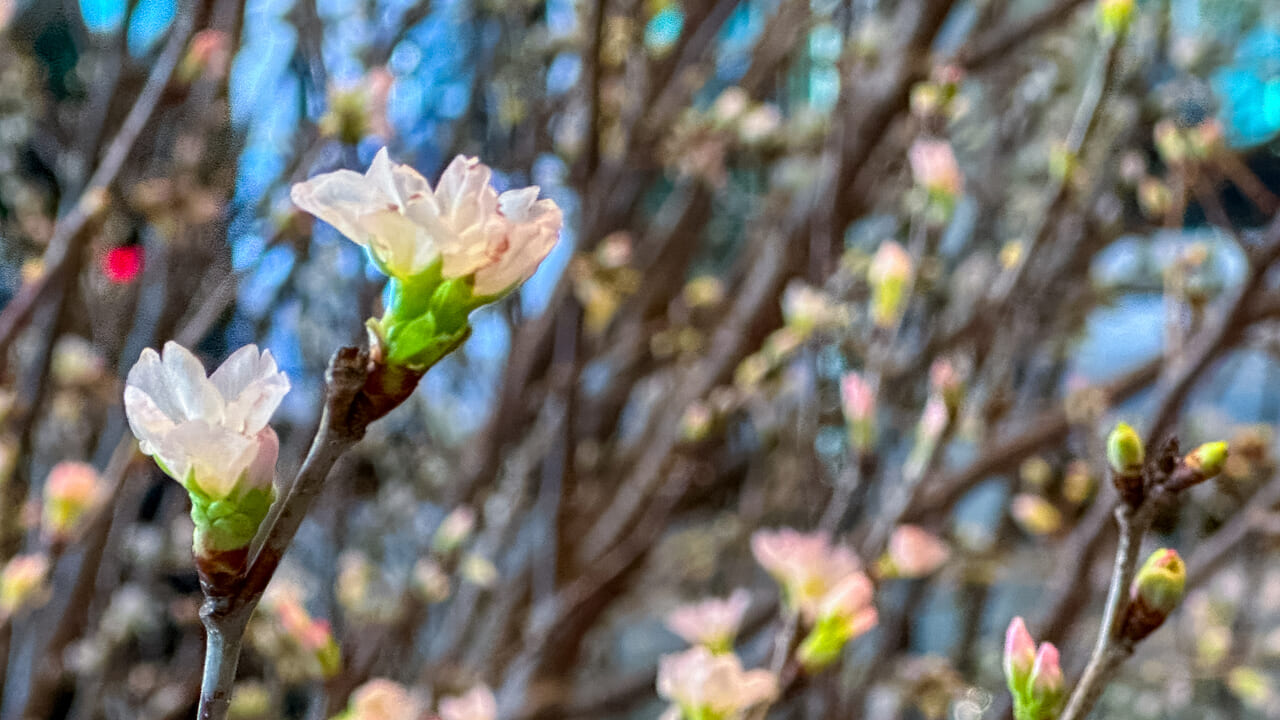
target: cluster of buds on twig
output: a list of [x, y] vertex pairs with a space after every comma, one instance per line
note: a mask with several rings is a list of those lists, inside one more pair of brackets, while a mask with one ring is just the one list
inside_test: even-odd
[[1056, 720], [1066, 698], [1064, 678], [1056, 646], [1046, 641], [1037, 647], [1022, 618], [1016, 616], [1007, 628], [1003, 656], [1003, 666], [1007, 684], [1014, 700], [1014, 715], [1017, 720]]
[[1127, 643], [1131, 645], [1141, 641], [1161, 626], [1181, 601], [1185, 590], [1186, 576], [1185, 564], [1177, 552], [1171, 549], [1159, 549], [1150, 556], [1136, 575], [1130, 588], [1129, 599], [1120, 627], [1120, 637]]
[[852, 551], [845, 547], [832, 544], [824, 532], [806, 534], [785, 528], [777, 531], [760, 530], [751, 537], [752, 551], [756, 559], [781, 587], [785, 604], [789, 612], [797, 613], [800, 621], [811, 629], [797, 650], [797, 659], [804, 668], [812, 672], [823, 668], [835, 661], [848, 643], [872, 629], [878, 622], [878, 613], [872, 603], [874, 588]]
[[[1150, 491], [1157, 486], [1167, 492], [1178, 492], [1213, 478], [1222, 472], [1228, 456], [1228, 443], [1221, 441], [1205, 443], [1180, 459], [1173, 458], [1167, 467], [1154, 468], [1147, 465], [1143, 443], [1136, 431], [1126, 423], [1119, 423], [1107, 437], [1107, 457], [1113, 482], [1123, 502], [1133, 509], [1141, 506]], [[1170, 450], [1176, 452], [1176, 445], [1170, 444]]]

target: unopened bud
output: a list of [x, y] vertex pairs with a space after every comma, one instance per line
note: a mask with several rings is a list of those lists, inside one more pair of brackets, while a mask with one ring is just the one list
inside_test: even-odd
[[47, 577], [50, 569], [48, 557], [42, 554], [17, 555], [11, 559], [0, 572], [0, 619], [8, 618], [25, 607], [42, 602], [45, 595]]
[[1130, 602], [1123, 622], [1121, 636], [1131, 643], [1139, 642], [1158, 628], [1179, 604], [1185, 591], [1186, 573], [1185, 564], [1175, 550], [1161, 548], [1150, 556], [1136, 575], [1130, 590]]
[[475, 513], [471, 508], [464, 506], [458, 506], [446, 516], [437, 529], [432, 542], [432, 548], [441, 553], [450, 553], [466, 542], [469, 538], [475, 526]]
[[876, 400], [874, 391], [862, 376], [855, 372], [850, 372], [843, 377], [841, 383], [841, 394], [842, 408], [847, 424], [851, 446], [856, 450], [862, 452], [869, 450], [874, 443], [876, 434], [875, 419]]
[[1056, 718], [1065, 697], [1064, 680], [1057, 647], [1047, 642], [1040, 645], [1029, 680], [1028, 707], [1028, 715], [1039, 718]]
[[913, 271], [913, 263], [909, 254], [899, 243], [892, 241], [882, 243], [873, 258], [868, 271], [868, 281], [872, 289], [872, 313], [875, 323], [882, 328], [890, 328], [898, 322], [905, 308], [907, 285]]
[[1099, 32], [1105, 36], [1120, 37], [1126, 34], [1131, 24], [1135, 9], [1135, 0], [1099, 0], [1096, 9]]
[[1228, 443], [1224, 441], [1219, 441], [1202, 444], [1184, 458], [1185, 464], [1206, 480], [1211, 479], [1221, 473], [1227, 458], [1228, 450]]
[[462, 559], [459, 569], [460, 576], [466, 581], [485, 589], [491, 588], [498, 579], [499, 573], [495, 565], [488, 558], [472, 553]]
[[1009, 689], [1015, 697], [1025, 696], [1029, 690], [1031, 673], [1036, 660], [1036, 650], [1034, 641], [1026, 627], [1023, 617], [1014, 617], [1007, 628], [1003, 654], [1003, 669]]
[[64, 461], [54, 466], [50, 472], [44, 487], [41, 523], [44, 535], [54, 542], [65, 542], [75, 535], [84, 516], [94, 508], [101, 494], [99, 476], [93, 466], [79, 462]]
[[423, 558], [418, 560], [413, 569], [412, 580], [413, 589], [422, 601], [428, 604], [433, 604], [441, 602], [449, 597], [451, 590], [451, 583], [448, 575], [437, 561], [429, 558]]
[[1126, 423], [1119, 423], [1108, 436], [1106, 447], [1108, 463], [1111, 469], [1113, 482], [1123, 501], [1131, 507], [1137, 507], [1143, 501], [1143, 481], [1142, 472], [1145, 458], [1142, 440], [1136, 431]]

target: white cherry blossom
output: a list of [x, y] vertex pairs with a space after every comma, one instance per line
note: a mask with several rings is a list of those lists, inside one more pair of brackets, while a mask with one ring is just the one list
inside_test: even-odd
[[233, 353], [211, 376], [206, 376], [204, 367], [192, 353], [175, 342], [167, 342], [161, 354], [148, 347], [128, 374], [124, 396], [126, 416], [143, 452], [154, 457], [171, 477], [185, 484], [190, 483], [216, 501], [233, 493], [243, 476], [250, 487], [266, 488], [272, 484], [279, 445], [276, 433], [266, 424], [291, 385], [284, 373], [279, 371], [270, 351], [261, 352], [252, 344]]
[[365, 175], [345, 169], [319, 175], [292, 187], [291, 198], [297, 206], [330, 224], [354, 242], [368, 248], [376, 263], [390, 275], [405, 278], [421, 273], [439, 259], [444, 279], [473, 277], [476, 296], [497, 296], [530, 277], [557, 241], [563, 218], [560, 208], [551, 199], [538, 200], [539, 187], [535, 186], [498, 193], [490, 183], [492, 171], [477, 159], [458, 155], [445, 169], [435, 189], [414, 168], [391, 161], [385, 147], [378, 152]]

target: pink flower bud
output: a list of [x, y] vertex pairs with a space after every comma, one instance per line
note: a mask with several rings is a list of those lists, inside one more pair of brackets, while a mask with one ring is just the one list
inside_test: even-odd
[[81, 520], [99, 501], [101, 492], [99, 475], [93, 466], [80, 462], [65, 461], [53, 466], [44, 486], [41, 523], [44, 534], [53, 541], [65, 542], [75, 533]]
[[950, 144], [944, 141], [921, 140], [914, 143], [909, 150], [909, 160], [915, 182], [929, 192], [952, 198], [957, 196], [963, 191], [963, 177]]
[[1004, 673], [1011, 689], [1016, 688], [1025, 688], [1035, 663], [1037, 654], [1034, 640], [1027, 629], [1023, 618], [1015, 616], [1009, 625], [1006, 634], [1003, 656]]
[[1059, 653], [1056, 647], [1051, 643], [1046, 642], [1041, 644], [1036, 655], [1030, 678], [1033, 693], [1037, 696], [1047, 698], [1061, 694], [1064, 682], [1059, 660]]

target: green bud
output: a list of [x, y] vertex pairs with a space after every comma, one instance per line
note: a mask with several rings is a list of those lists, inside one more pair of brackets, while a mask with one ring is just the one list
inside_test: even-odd
[[1118, 475], [1132, 475], [1141, 473], [1145, 460], [1143, 443], [1137, 432], [1129, 425], [1125, 423], [1119, 423], [1108, 436], [1107, 443], [1107, 459], [1112, 470]]
[[1219, 441], [1202, 444], [1183, 459], [1187, 465], [1205, 480], [1210, 479], [1221, 473], [1228, 454], [1228, 443], [1224, 441]]
[[1167, 548], [1158, 550], [1150, 556], [1136, 575], [1130, 590], [1130, 602], [1123, 621], [1121, 635], [1129, 641], [1135, 643], [1143, 639], [1160, 626], [1179, 604], [1185, 591], [1186, 575], [1185, 564], [1176, 551]]
[[1127, 33], [1135, 13], [1135, 0], [1098, 0], [1096, 8], [1096, 15], [1099, 31], [1103, 36], [1122, 37]]

